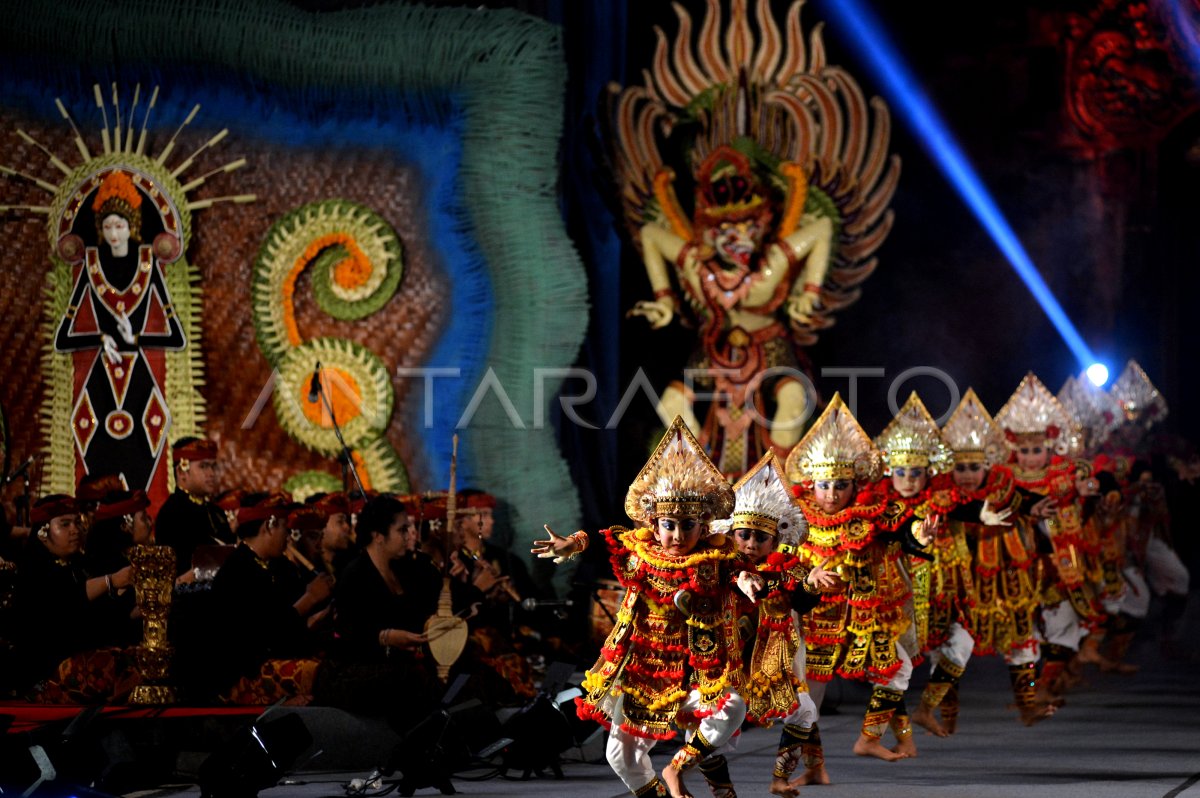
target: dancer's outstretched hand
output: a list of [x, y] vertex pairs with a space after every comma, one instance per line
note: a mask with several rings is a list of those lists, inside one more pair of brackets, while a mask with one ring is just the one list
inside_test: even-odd
[[738, 587], [749, 599], [754, 604], [757, 598], [757, 593], [764, 586], [765, 582], [761, 575], [743, 571], [737, 576], [736, 583]]
[[805, 579], [810, 585], [819, 589], [826, 590], [836, 587], [839, 581], [839, 577], [835, 571], [826, 569], [825, 566], [829, 561], [828, 559], [820, 564], [814, 566]]
[[581, 550], [575, 540], [571, 537], [564, 537], [556, 534], [547, 524], [543, 527], [550, 538], [543, 540], [534, 540], [531, 552], [541, 558], [552, 558], [556, 564], [560, 564], [574, 553]]
[[986, 526], [1011, 526], [1012, 522], [1007, 520], [1012, 512], [1011, 508], [1006, 508], [997, 512], [991, 508], [987, 500], [985, 500], [981, 509], [979, 517], [982, 524]]

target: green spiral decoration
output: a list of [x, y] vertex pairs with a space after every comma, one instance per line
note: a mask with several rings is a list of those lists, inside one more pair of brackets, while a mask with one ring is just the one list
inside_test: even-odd
[[343, 486], [341, 480], [328, 472], [310, 470], [306, 470], [293, 475], [284, 482], [283, 488], [292, 496], [293, 500], [300, 502], [306, 502], [309, 497], [319, 493], [330, 493], [342, 491]]
[[293, 313], [293, 298], [296, 281], [305, 268], [312, 267], [314, 297], [323, 311], [340, 320], [360, 320], [382, 309], [397, 291], [403, 276], [401, 240], [387, 222], [370, 208], [347, 200], [335, 199], [308, 203], [288, 213], [271, 227], [256, 260], [252, 287], [254, 324], [261, 351], [275, 366], [288, 350], [302, 341]]
[[[281, 427], [302, 446], [331, 457], [342, 452], [330, 419], [328, 401], [367, 486], [376, 490], [408, 492], [409, 484], [405, 466], [385, 437], [396, 401], [389, 370], [377, 355], [356, 342], [329, 336], [305, 341], [295, 318], [295, 289], [301, 273], [311, 268], [313, 292], [320, 309], [343, 322], [358, 320], [380, 311], [395, 294], [403, 277], [402, 246], [399, 237], [381, 216], [366, 206], [340, 199], [329, 199], [300, 206], [277, 221], [268, 232], [255, 263], [252, 290], [254, 324], [260, 349], [277, 371], [273, 403]], [[296, 475], [287, 483], [294, 494], [341, 488], [334, 476], [311, 471]], [[315, 403], [307, 401], [313, 364], [322, 363], [321, 378], [324, 398]]]

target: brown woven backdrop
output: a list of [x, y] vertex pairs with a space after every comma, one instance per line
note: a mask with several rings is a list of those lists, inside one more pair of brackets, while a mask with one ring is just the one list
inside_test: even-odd
[[[270, 369], [257, 344], [252, 323], [250, 285], [254, 261], [270, 226], [284, 214], [310, 201], [339, 198], [361, 203], [387, 219], [403, 241], [405, 274], [397, 293], [381, 312], [358, 322], [342, 322], [326, 316], [313, 300], [307, 271], [296, 287], [296, 318], [305, 339], [331, 335], [355, 341], [374, 351], [390, 369], [419, 366], [437, 339], [448, 295], [447, 282], [431, 253], [420, 174], [386, 150], [286, 149], [272, 143], [253, 140], [234, 132], [211, 152], [204, 152], [184, 178], [200, 175], [242, 155], [249, 165], [228, 175], [219, 175], [191, 193], [190, 199], [254, 193], [259, 201], [246, 205], [219, 204], [193, 213], [193, 236], [185, 257], [201, 271], [203, 299], [202, 336], [209, 435], [221, 444], [225, 488], [275, 489], [295, 472], [312, 468], [337, 473], [336, 464], [301, 447], [282, 430], [268, 405], [250, 429], [240, 429], [270, 377]], [[43, 277], [50, 266], [45, 215], [8, 212], [0, 214], [0, 229], [9, 245], [0, 276], [0, 401], [9, 422], [14, 462], [41, 449], [42, 443], [38, 419], [45, 388], [41, 372]], [[63, 177], [38, 150], [23, 143], [13, 131], [20, 126], [71, 166], [79, 159], [66, 124], [47, 124], [0, 107], [0, 161], [55, 184]], [[408, 468], [415, 486], [426, 486], [418, 442], [405, 434], [407, 398], [415, 390], [419, 402], [421, 381], [393, 379], [398, 403], [387, 436]], [[25, 181], [0, 178], [0, 204], [48, 204], [50, 195]], [[172, 162], [191, 152], [217, 131], [204, 128], [202, 112], [189, 133], [179, 136]], [[158, 153], [170, 134], [168, 130], [151, 131], [147, 152]], [[98, 135], [87, 138], [94, 151], [99, 148]]]

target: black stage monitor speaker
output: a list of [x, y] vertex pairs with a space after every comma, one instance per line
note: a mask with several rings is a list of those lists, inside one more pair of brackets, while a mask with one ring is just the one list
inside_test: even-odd
[[281, 715], [266, 722], [260, 719], [250, 726], [235, 733], [226, 744], [212, 753], [200, 767], [199, 782], [202, 798], [254, 798], [260, 790], [272, 787], [292, 769], [300, 755], [312, 745], [313, 739], [299, 715], [293, 713]]

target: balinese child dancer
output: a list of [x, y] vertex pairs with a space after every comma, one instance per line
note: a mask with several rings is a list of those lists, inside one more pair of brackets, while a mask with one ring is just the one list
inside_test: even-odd
[[[936, 530], [936, 516], [918, 520], [896, 532], [880, 526], [880, 518], [888, 508], [885, 494], [869, 489], [879, 474], [879, 453], [837, 393], [821, 415], [789, 455], [786, 464], [787, 477], [798, 486], [798, 502], [808, 525], [808, 534], [797, 555], [805, 565], [820, 565], [839, 575], [835, 588], [823, 591], [821, 603], [804, 620], [807, 677], [815, 706], [819, 707], [827, 684], [835, 675], [874, 684], [854, 753], [894, 761], [906, 756], [886, 748], [879, 742], [902, 700], [912, 668], [910, 654], [899, 640], [911, 623], [904, 609], [911, 596], [900, 559], [928, 544]], [[796, 781], [801, 784], [829, 784], [816, 722], [800, 752], [806, 770]]]
[[[822, 587], [833, 588], [837, 577], [819, 566], [803, 566], [795, 553], [807, 532], [807, 525], [793, 499], [778, 456], [771, 452], [735, 484], [735, 508], [729, 526], [740, 554], [756, 566], [764, 582], [756, 603], [742, 600], [739, 615], [750, 619], [746, 676], [742, 690], [747, 706], [747, 717], [757, 724], [769, 726], [782, 718], [783, 728], [769, 792], [775, 795], [797, 796], [800, 784], [788, 782], [800, 760], [800, 749], [810, 736], [818, 715], [805, 680], [805, 648], [793, 613], [805, 614], [819, 603]], [[715, 796], [720, 785], [710, 781]]]
[[[683, 783], [683, 773], [730, 740], [739, 729], [747, 709], [737, 691], [742, 675], [733, 590], [735, 583], [749, 596], [762, 584], [756, 576], [743, 572], [734, 542], [723, 535], [708, 534], [713, 520], [728, 518], [735, 504], [732, 488], [708, 458], [678, 416], [626, 494], [625, 510], [639, 527], [603, 529], [616, 577], [626, 589], [613, 629], [583, 683], [584, 696], [577, 700], [579, 717], [598, 720], [610, 729], [606, 755], [612, 768], [634, 795], [679, 798], [689, 795]], [[535, 541], [532, 552], [559, 562], [586, 549], [588, 536], [581, 531], [563, 538], [546, 527], [549, 539]], [[672, 723], [691, 733], [661, 774], [656, 774], [648, 754], [659, 741], [676, 738]], [[729, 782], [727, 774], [707, 774]]]

